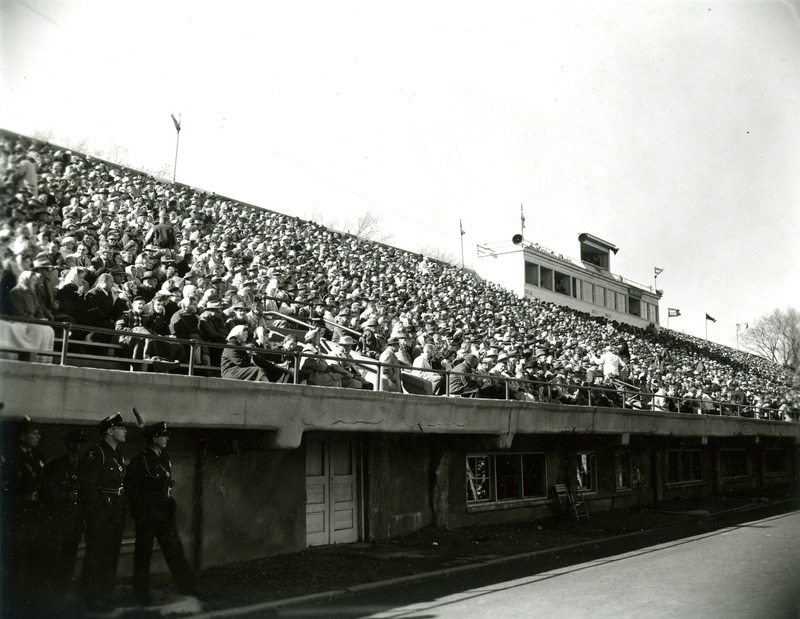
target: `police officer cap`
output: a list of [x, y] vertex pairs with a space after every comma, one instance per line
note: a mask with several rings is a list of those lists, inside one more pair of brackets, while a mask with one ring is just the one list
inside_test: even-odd
[[168, 435], [168, 428], [166, 422], [163, 421], [146, 427], [142, 430], [144, 437], [148, 440], [162, 436]]
[[23, 419], [17, 421], [16, 428], [16, 432], [17, 436], [21, 436], [37, 430], [38, 426], [34, 423], [30, 417], [26, 415]]
[[109, 429], [113, 427], [124, 427], [124, 421], [121, 413], [117, 412], [110, 415], [101, 421], [98, 425], [98, 427], [101, 433], [105, 433]]
[[87, 442], [87, 441], [84, 435], [84, 430], [76, 430], [64, 435], [62, 439], [64, 443], [69, 444], [82, 444]]

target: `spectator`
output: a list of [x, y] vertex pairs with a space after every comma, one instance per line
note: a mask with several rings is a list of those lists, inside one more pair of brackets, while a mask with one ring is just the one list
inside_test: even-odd
[[452, 373], [449, 378], [449, 392], [451, 396], [474, 397], [477, 395], [481, 382], [474, 376], [477, 372], [479, 364], [478, 358], [475, 354], [471, 353], [466, 355], [462, 361], [453, 367]]
[[[267, 382], [271, 382], [265, 372], [254, 363], [250, 352], [239, 348], [226, 347], [222, 352], [220, 365], [222, 378]], [[227, 344], [237, 346], [246, 346], [249, 338], [249, 333], [247, 325], [235, 325], [227, 337]]]

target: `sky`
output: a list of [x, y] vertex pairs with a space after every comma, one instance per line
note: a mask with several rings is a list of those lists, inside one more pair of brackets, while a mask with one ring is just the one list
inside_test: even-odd
[[374, 2], [254, 2], [58, 0], [0, 0], [0, 127], [85, 151], [112, 153], [134, 168], [173, 172], [177, 135], [169, 114], [181, 117], [176, 180], [239, 200], [344, 229], [366, 211], [378, 216], [391, 244], [415, 251], [434, 248], [457, 259], [474, 266], [477, 244], [507, 241], [520, 230], [520, 205], [525, 210], [525, 239], [577, 259], [579, 234], [586, 231], [618, 246], [611, 271], [650, 286], [657, 266], [663, 326], [669, 307], [682, 311], [669, 328], [736, 347], [737, 324], [751, 323], [774, 309], [800, 304], [800, 3], [759, 1], [587, 2]]

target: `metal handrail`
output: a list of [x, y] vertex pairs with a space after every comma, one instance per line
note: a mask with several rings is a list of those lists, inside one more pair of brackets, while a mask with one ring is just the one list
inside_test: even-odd
[[[191, 377], [199, 365], [195, 357], [195, 347], [241, 349], [255, 354], [276, 355], [293, 358], [295, 377], [299, 376], [303, 358], [315, 358], [337, 361], [346, 361], [362, 368], [373, 367], [377, 377], [376, 391], [382, 389], [383, 369], [398, 370], [416, 376], [418, 372], [441, 374], [445, 382], [445, 396], [451, 396], [450, 383], [451, 376], [468, 376], [478, 381], [492, 383], [503, 383], [505, 400], [517, 400], [511, 394], [521, 392], [544, 397], [552, 403], [554, 389], [571, 393], [585, 392], [588, 406], [593, 406], [593, 392], [610, 393], [622, 398], [621, 409], [667, 411], [654, 407], [655, 393], [647, 393], [651, 402], [649, 409], [635, 409], [631, 402], [643, 393], [627, 382], [615, 388], [592, 385], [580, 385], [565, 383], [552, 383], [548, 381], [472, 372], [459, 372], [387, 363], [363, 357], [357, 359], [330, 354], [295, 351], [181, 338], [144, 333], [134, 333], [137, 338], [183, 344], [189, 347], [189, 362], [179, 366], [187, 369]], [[131, 333], [127, 331], [70, 323], [0, 315], [0, 321], [29, 323], [47, 326], [62, 330], [62, 349], [59, 354], [59, 365], [67, 365], [70, 343], [81, 344], [70, 337], [74, 330], [108, 334], [118, 336]], [[707, 400], [677, 396], [658, 396], [676, 403], [677, 412], [689, 405], [700, 414], [727, 415], [723, 411], [735, 411], [735, 416], [740, 417], [745, 413], [752, 412], [754, 416], [761, 414], [755, 405], [719, 400]], [[57, 354], [52, 351], [29, 350], [30, 353], [53, 356]], [[715, 412], [704, 412], [703, 407], [710, 404]], [[479, 386], [470, 394], [475, 395], [481, 390]], [[298, 319], [297, 323], [313, 327]], [[96, 344], [112, 346], [112, 342]], [[523, 386], [528, 388], [515, 388], [511, 385]], [[767, 415], [775, 410], [766, 409]]]

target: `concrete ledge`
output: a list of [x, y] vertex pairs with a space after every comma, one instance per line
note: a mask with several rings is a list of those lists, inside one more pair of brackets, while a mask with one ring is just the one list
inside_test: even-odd
[[117, 409], [133, 422], [130, 410], [135, 405], [148, 420], [165, 419], [178, 426], [274, 430], [274, 448], [298, 448], [305, 431], [322, 431], [484, 435], [492, 438], [499, 448], [507, 447], [516, 434], [588, 434], [702, 437], [757, 436], [784, 437], [800, 441], [800, 424], [796, 423], [604, 408], [567, 406], [510, 401], [433, 397], [296, 385], [272, 384], [214, 378], [107, 370], [0, 360], [0, 383], [5, 407], [0, 415], [6, 418], [27, 414], [42, 422], [92, 424]]

